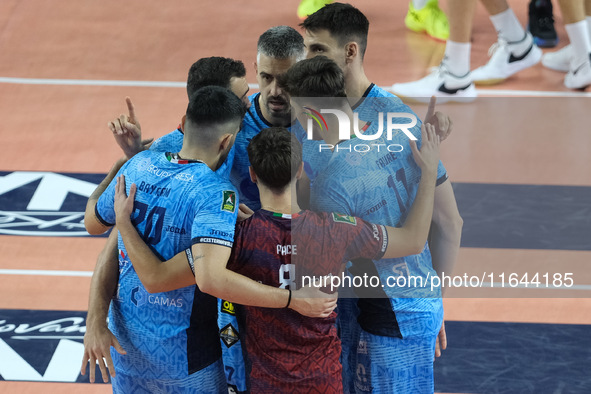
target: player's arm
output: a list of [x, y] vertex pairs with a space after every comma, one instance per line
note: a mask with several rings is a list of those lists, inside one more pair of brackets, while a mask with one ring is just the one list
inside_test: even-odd
[[84, 217], [84, 222], [87, 232], [92, 235], [99, 235], [105, 233], [111, 226], [109, 226], [98, 218], [96, 214], [96, 208], [98, 200], [113, 180], [120, 169], [126, 163], [127, 159], [124, 157], [118, 159], [101, 183], [97, 187], [88, 199]]
[[422, 145], [419, 152], [415, 142], [411, 140], [411, 148], [414, 159], [421, 169], [421, 176], [416, 197], [403, 226], [399, 228], [386, 227], [388, 235], [388, 246], [383, 258], [390, 258], [401, 257], [420, 253], [423, 249], [429, 233], [433, 212], [435, 188], [437, 177], [437, 169], [439, 161], [439, 139], [432, 125], [426, 123], [422, 124]]
[[318, 291], [311, 296], [309, 292], [314, 290], [307, 289], [301, 292], [308, 295], [304, 298], [293, 294], [288, 290], [265, 285], [229, 270], [226, 267], [232, 248], [216, 243], [195, 243], [189, 251], [184, 251], [164, 262], [158, 259], [137, 233], [130, 220], [136, 189], [135, 183], [130, 186], [129, 198], [125, 193], [125, 179], [122, 175], [117, 180], [115, 191], [115, 208], [118, 228], [125, 244], [126, 250], [135, 270], [147, 291], [152, 292], [164, 292], [191, 285], [196, 283], [203, 292], [228, 301], [246, 305], [274, 308], [289, 307], [304, 315], [314, 317], [326, 317], [336, 308], [336, 296], [328, 297], [319, 297], [322, 293]]
[[460, 215], [451, 183], [449, 179], [436, 187], [435, 191], [433, 217], [429, 237], [429, 245], [432, 257], [432, 261], [433, 267], [440, 276], [444, 271], [447, 275], [451, 275], [453, 271], [459, 250], [463, 224], [463, 220]]
[[90, 365], [90, 383], [95, 382], [95, 364], [98, 363], [104, 382], [108, 382], [107, 367], [112, 377], [116, 376], [110, 353], [111, 345], [121, 354], [126, 354], [117, 340], [107, 326], [107, 315], [111, 299], [115, 293], [118, 281], [118, 274], [117, 233], [116, 228], [110, 235], [104, 248], [99, 255], [94, 271], [91, 282], [87, 317], [86, 322], [86, 332], [84, 338], [84, 351], [81, 369], [81, 375], [85, 374], [87, 365]]

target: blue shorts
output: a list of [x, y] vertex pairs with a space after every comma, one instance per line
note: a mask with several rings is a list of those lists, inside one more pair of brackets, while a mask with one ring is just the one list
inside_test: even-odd
[[228, 391], [224, 373], [222, 361], [218, 361], [201, 370], [194, 373], [183, 379], [175, 380], [153, 379], [146, 379], [130, 376], [118, 371], [112, 381], [113, 394], [192, 394], [196, 393], [209, 394], [227, 394]]
[[405, 339], [374, 335], [361, 329], [355, 354], [356, 364], [356, 370], [348, 372], [353, 375], [355, 393], [423, 393], [430, 394], [434, 392], [433, 366], [436, 339], [443, 319], [443, 310], [441, 313], [435, 314], [428, 323], [430, 329], [423, 335], [414, 335], [403, 338]]
[[354, 382], [354, 378], [357, 364], [355, 357], [358, 342], [361, 329], [357, 321], [357, 317], [359, 312], [356, 298], [339, 298], [337, 312], [337, 331], [340, 338], [342, 347], [340, 360], [342, 367], [343, 390], [345, 394], [355, 393]]

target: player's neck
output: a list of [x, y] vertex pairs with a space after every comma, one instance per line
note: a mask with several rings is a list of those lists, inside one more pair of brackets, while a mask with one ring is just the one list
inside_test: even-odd
[[259, 185], [258, 184], [261, 206], [261, 208], [272, 212], [287, 214], [297, 213], [301, 210], [295, 197], [295, 186], [286, 189], [283, 193], [277, 194], [272, 192], [269, 188]]
[[191, 149], [184, 146], [178, 154], [179, 158], [183, 159], [188, 160], [200, 161], [204, 163], [214, 171], [217, 169], [219, 161], [219, 155], [213, 155], [211, 151], [201, 149], [197, 148]]
[[354, 99], [355, 102], [352, 102], [351, 105], [355, 104], [359, 98], [361, 98], [367, 89], [371, 84], [370, 80], [366, 76], [362, 65], [360, 65], [355, 68], [350, 70], [345, 77], [345, 86], [347, 97]]

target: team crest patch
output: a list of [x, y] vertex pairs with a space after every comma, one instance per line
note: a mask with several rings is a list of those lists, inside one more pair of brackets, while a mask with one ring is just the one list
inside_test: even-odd
[[332, 215], [334, 222], [341, 223], [346, 223], [354, 225], [356, 225], [356, 218], [351, 216], [346, 215], [337, 213], [332, 213]]
[[223, 192], [223, 200], [221, 209], [224, 211], [233, 212], [235, 211], [236, 205], [236, 195], [234, 191], [230, 191], [226, 190], [224, 191]]
[[239, 341], [239, 337], [237, 332], [235, 328], [230, 324], [227, 324], [220, 332], [220, 337], [225, 345], [229, 348], [233, 345], [237, 343]]

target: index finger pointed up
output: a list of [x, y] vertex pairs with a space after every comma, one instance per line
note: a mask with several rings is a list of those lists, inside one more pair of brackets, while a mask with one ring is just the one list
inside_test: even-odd
[[436, 98], [435, 96], [431, 96], [430, 103], [429, 101], [428, 109], [426, 115], [424, 119], [424, 122], [429, 122], [429, 121], [433, 116], [435, 112]]
[[128, 108], [129, 118], [129, 122], [133, 124], [136, 124], [135, 109], [133, 104], [129, 96], [127, 96], [126, 99], [127, 106]]

